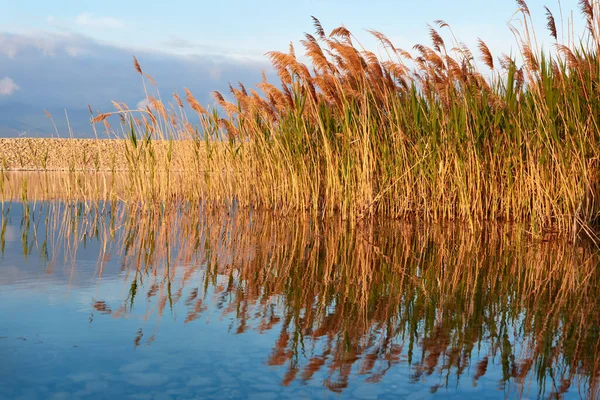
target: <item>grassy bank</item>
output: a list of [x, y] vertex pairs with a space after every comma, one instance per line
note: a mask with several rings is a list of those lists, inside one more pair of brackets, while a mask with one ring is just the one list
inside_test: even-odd
[[[568, 235], [593, 235], [600, 215], [600, 135], [598, 130], [600, 69], [600, 5], [583, 0], [580, 8], [587, 27], [580, 40], [561, 43], [560, 24], [547, 9], [548, 30], [554, 45], [543, 54], [535, 40], [530, 13], [522, 0], [511, 23], [521, 22], [522, 30], [511, 30], [520, 54], [513, 58], [506, 55], [493, 56], [482, 40], [476, 54], [455, 38], [449, 26], [441, 20], [431, 31], [432, 46], [417, 45], [409, 52], [394, 46], [382, 33], [370, 31], [381, 44], [383, 59], [363, 47], [348, 30], [340, 26], [327, 34], [318, 20], [314, 19], [315, 35], [307, 35], [301, 46], [309, 64], [302, 63], [291, 45], [288, 52], [272, 52], [268, 54], [281, 81], [274, 84], [265, 80], [257, 85], [261, 93], [242, 85], [231, 87], [232, 103], [215, 91], [214, 95], [222, 110], [207, 112], [187, 89], [183, 100], [175, 93], [172, 105], [148, 91], [148, 109], [132, 110], [122, 103], [115, 103], [116, 112], [96, 115], [92, 121], [113, 136], [129, 141], [126, 162], [136, 189], [131, 196], [152, 201], [171, 199], [169, 188], [173, 181], [172, 144], [183, 139], [189, 144], [184, 174], [176, 179], [182, 197], [220, 203], [235, 201], [242, 206], [263, 208], [282, 213], [307, 211], [318, 217], [335, 214], [351, 220], [374, 215], [393, 217], [417, 216], [428, 222], [456, 218], [474, 225], [487, 220], [514, 221], [528, 224], [532, 232], [556, 231]], [[135, 67], [142, 76], [145, 87], [152, 88], [152, 80], [135, 60]], [[156, 138], [168, 147], [164, 157], [157, 157]], [[120, 115], [121, 126], [108, 125], [112, 114]], [[198, 125], [191, 123], [190, 109], [201, 119]]]

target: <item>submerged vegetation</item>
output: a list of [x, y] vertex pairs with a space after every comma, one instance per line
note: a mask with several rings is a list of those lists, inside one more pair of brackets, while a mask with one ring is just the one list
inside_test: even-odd
[[[557, 231], [571, 236], [581, 232], [592, 237], [600, 215], [600, 133], [597, 120], [600, 113], [600, 3], [587, 0], [579, 1], [587, 29], [579, 41], [561, 42], [559, 29], [550, 10], [546, 8], [548, 28], [555, 46], [546, 54], [538, 48], [528, 6], [521, 0], [512, 22], [520, 21], [521, 29], [511, 28], [521, 55], [494, 58], [483, 41], [479, 41], [480, 60], [489, 71], [480, 71], [476, 55], [454, 37], [447, 23], [438, 20], [439, 31], [431, 27], [432, 46], [415, 45], [413, 54], [394, 46], [381, 32], [369, 31], [383, 46], [384, 60], [362, 47], [357, 40], [343, 25], [326, 34], [318, 19], [314, 19], [315, 35], [307, 34], [302, 43], [309, 64], [302, 63], [292, 45], [287, 53], [272, 51], [268, 55], [280, 79], [278, 86], [265, 80], [257, 85], [262, 94], [241, 84], [230, 88], [234, 101], [229, 103], [221, 93], [213, 93], [223, 112], [205, 110], [186, 89], [185, 103], [174, 93], [174, 104], [167, 105], [150, 93], [146, 110], [129, 110], [124, 103], [115, 103], [118, 111], [94, 116], [93, 123], [104, 122], [108, 132], [129, 140], [132, 157], [128, 159], [142, 199], [166, 198], [165, 184], [152, 182], [159, 174], [168, 181], [170, 164], [168, 153], [159, 161], [153, 154], [153, 139], [190, 140], [184, 198], [220, 203], [235, 201], [242, 206], [271, 209], [284, 213], [302, 210], [320, 216], [337, 213], [350, 220], [376, 214], [393, 217], [415, 215], [427, 221], [459, 218], [473, 225], [485, 220], [527, 222], [532, 232]], [[120, 114], [123, 129], [112, 130], [106, 119], [113, 114]], [[191, 107], [200, 117], [200, 124], [193, 127], [185, 112]], [[134, 59], [135, 68], [147, 81], [153, 82]], [[443, 32], [450, 32], [451, 43], [443, 39]]]

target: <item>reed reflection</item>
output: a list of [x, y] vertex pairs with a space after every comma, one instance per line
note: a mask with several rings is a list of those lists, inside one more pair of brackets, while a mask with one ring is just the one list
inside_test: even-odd
[[47, 262], [46, 272], [51, 275], [59, 254], [66, 265], [73, 265], [88, 241], [100, 243], [95, 272], [101, 287], [108, 265], [119, 263], [119, 278], [127, 282], [128, 290], [121, 302], [93, 298], [91, 324], [95, 318], [126, 318], [133, 316], [155, 321], [155, 327], [143, 326], [132, 340], [134, 346], [150, 345], [161, 336], [160, 323], [167, 317], [179, 324], [196, 325], [207, 310], [218, 308], [223, 316], [235, 317], [230, 333], [277, 331], [277, 338], [265, 362], [286, 369], [281, 384], [318, 379], [332, 392], [343, 392], [355, 378], [372, 383], [381, 382], [398, 364], [410, 366], [411, 382], [429, 387], [432, 392], [455, 386], [468, 379], [475, 387], [486, 375], [497, 377], [497, 387], [510, 397], [526, 394], [532, 381], [538, 397], [559, 397], [568, 391], [579, 391], [593, 399], [600, 394], [600, 281], [599, 256], [594, 248], [555, 241], [532, 241], [519, 228], [495, 225], [474, 233], [465, 233], [459, 225], [431, 226], [390, 221], [368, 221], [356, 226], [335, 219], [316, 224], [307, 219], [285, 218], [231, 209], [223, 214], [198, 205], [143, 207], [138, 208], [117, 203], [53, 203], [24, 204], [21, 221], [10, 220], [10, 205], [5, 204], [2, 220], [1, 249], [7, 225], [18, 224], [21, 230], [24, 257], [36, 249]]

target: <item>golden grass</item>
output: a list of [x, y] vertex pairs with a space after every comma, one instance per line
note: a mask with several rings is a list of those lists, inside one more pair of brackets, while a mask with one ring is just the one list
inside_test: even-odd
[[[129, 141], [122, 139], [86, 139], [64, 138], [0, 138], [0, 169], [7, 171], [78, 171], [101, 172], [127, 171], [129, 167], [128, 158], [128, 149]], [[173, 157], [172, 164], [176, 170], [185, 170], [185, 159], [190, 156], [186, 154], [191, 145], [182, 141], [173, 142]], [[154, 141], [158, 160], [166, 158], [169, 146], [168, 142]]]

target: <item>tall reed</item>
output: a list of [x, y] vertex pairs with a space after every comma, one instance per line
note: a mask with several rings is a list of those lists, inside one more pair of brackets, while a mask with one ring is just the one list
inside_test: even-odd
[[[552, 12], [547, 9], [548, 30], [555, 46], [547, 53], [538, 50], [529, 9], [524, 1], [520, 0], [514, 20], [522, 21], [523, 30], [511, 27], [521, 57], [494, 57], [481, 39], [478, 46], [481, 61], [489, 71], [479, 70], [476, 55], [456, 38], [445, 21], [436, 21], [438, 29], [430, 28], [432, 46], [414, 45], [413, 54], [397, 47], [381, 32], [369, 31], [380, 43], [387, 57], [381, 58], [361, 46], [355, 36], [341, 25], [327, 34], [319, 21], [314, 19], [315, 35], [307, 34], [302, 43], [309, 65], [300, 61], [292, 44], [288, 52], [267, 53], [280, 80], [274, 85], [265, 78], [257, 85], [262, 94], [241, 84], [231, 88], [232, 103], [219, 92], [213, 93], [220, 110], [206, 111], [186, 88], [186, 105], [176, 93], [171, 107], [148, 93], [149, 106], [143, 110], [131, 110], [121, 103], [115, 103], [122, 122], [121, 129], [106, 128], [108, 132], [130, 140], [130, 163], [136, 196], [159, 201], [169, 196], [172, 162], [168, 157], [159, 160], [154, 157], [153, 139], [188, 141], [189, 155], [184, 164], [187, 172], [180, 180], [187, 189], [180, 196], [220, 204], [234, 201], [244, 207], [264, 208], [283, 213], [306, 211], [322, 216], [338, 213], [351, 221], [378, 214], [391, 217], [417, 216], [428, 222], [459, 218], [474, 225], [487, 220], [526, 222], [532, 232], [554, 231], [574, 236], [580, 233], [593, 237], [600, 218], [600, 137], [597, 118], [600, 113], [600, 3], [589, 0], [579, 1], [586, 28], [580, 40], [563, 44]], [[185, 111], [191, 109], [199, 118], [199, 125], [193, 126]], [[111, 113], [95, 115], [93, 122], [106, 122]], [[145, 82], [150, 80], [135, 59], [136, 68]], [[452, 41], [444, 39], [441, 32], [448, 32]]]

